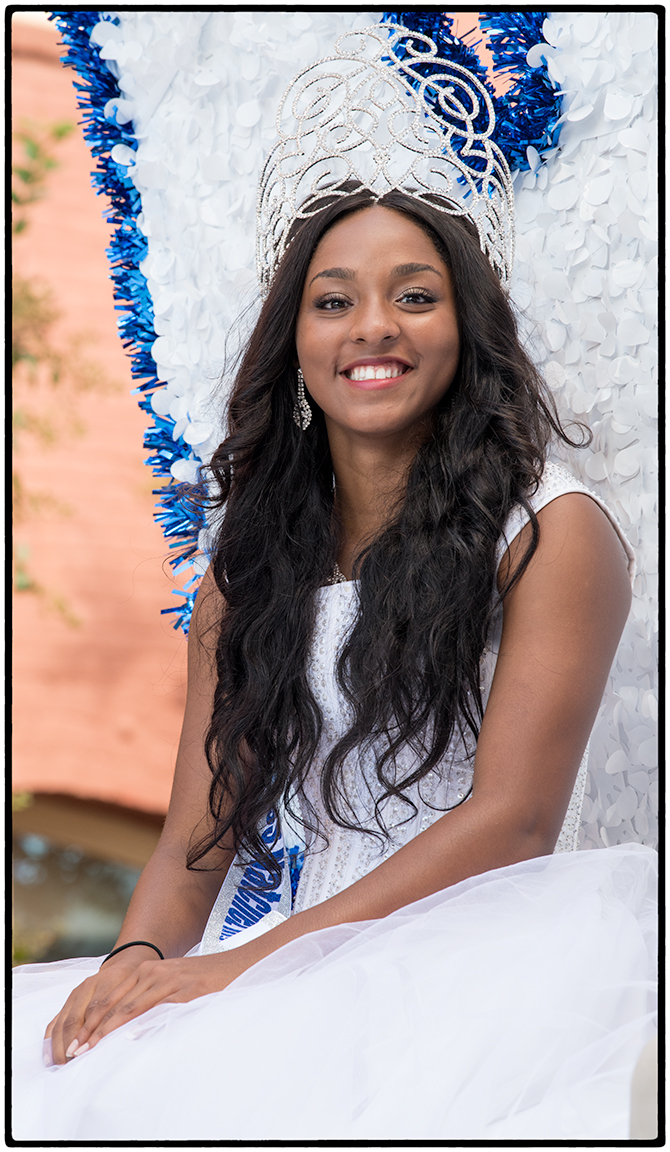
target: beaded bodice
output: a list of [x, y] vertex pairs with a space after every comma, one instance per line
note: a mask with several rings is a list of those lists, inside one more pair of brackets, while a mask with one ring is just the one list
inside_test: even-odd
[[[391, 833], [390, 840], [381, 842], [378, 836], [340, 828], [327, 818], [320, 793], [319, 769], [328, 751], [348, 728], [351, 718], [336, 681], [336, 662], [341, 647], [354, 622], [357, 610], [357, 584], [353, 581], [328, 585], [318, 592], [317, 615], [309, 670], [310, 684], [323, 715], [324, 727], [320, 748], [305, 785], [305, 795], [316, 812], [329, 846], [319, 837], [308, 847], [296, 898], [296, 912], [327, 899], [355, 882], [464, 799], [472, 783], [474, 750], [456, 733], [441, 764], [416, 785], [404, 790], [413, 805], [397, 797], [389, 798], [381, 809], [384, 823]], [[373, 829], [379, 827], [375, 818], [375, 800], [379, 793], [372, 753], [358, 752], [347, 757], [344, 767], [343, 789], [358, 824]], [[531, 501], [536, 511], [567, 491], [583, 492], [597, 500], [614, 524], [631, 564], [632, 552], [606, 506], [561, 467], [547, 463], [542, 484]], [[587, 756], [585, 752], [555, 851], [576, 849], [586, 778]], [[484, 707], [488, 699], [502, 631], [502, 611], [498, 612], [481, 663], [481, 685]], [[518, 508], [509, 517], [498, 557], [526, 523], [528, 516]], [[398, 778], [406, 777], [413, 764], [413, 755], [409, 749], [397, 761]]]

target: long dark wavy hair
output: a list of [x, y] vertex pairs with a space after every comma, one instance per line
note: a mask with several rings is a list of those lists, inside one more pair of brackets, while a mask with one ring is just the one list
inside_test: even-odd
[[[480, 246], [473, 224], [394, 190], [376, 202], [405, 215], [427, 232], [452, 275], [460, 330], [461, 355], [455, 379], [437, 407], [430, 437], [418, 450], [409, 473], [406, 494], [387, 525], [356, 560], [360, 605], [355, 625], [339, 657], [336, 678], [352, 712], [351, 726], [325, 758], [319, 776], [326, 815], [338, 826], [362, 831], [341, 781], [345, 758], [358, 747], [373, 749], [376, 766], [378, 835], [387, 836], [381, 808], [390, 796], [406, 799], [409, 819], [415, 809], [406, 791], [439, 765], [455, 732], [476, 738], [483, 713], [479, 664], [496, 602], [496, 547], [511, 509], [520, 503], [529, 515], [533, 533], [525, 554], [500, 594], [504, 598], [536, 550], [539, 528], [528, 499], [538, 487], [552, 433], [571, 444], [542, 381], [520, 344], [513, 310]], [[278, 867], [258, 830], [269, 810], [301, 793], [320, 741], [324, 719], [306, 677], [318, 590], [333, 571], [339, 540], [333, 493], [333, 471], [324, 415], [312, 400], [313, 420], [305, 433], [296, 426], [296, 322], [307, 270], [319, 240], [335, 222], [375, 202], [366, 190], [332, 200], [296, 228], [240, 364], [229, 406], [229, 434], [213, 456], [211, 470], [221, 516], [211, 565], [225, 605], [217, 645], [217, 687], [205, 749], [212, 775], [209, 803], [215, 830], [192, 841], [187, 866], [193, 867], [230, 832], [243, 855], [260, 861], [276, 877]], [[398, 751], [407, 745], [415, 751], [414, 768], [404, 778], [397, 766]], [[303, 820], [311, 834], [320, 832], [316, 815], [302, 796]]]

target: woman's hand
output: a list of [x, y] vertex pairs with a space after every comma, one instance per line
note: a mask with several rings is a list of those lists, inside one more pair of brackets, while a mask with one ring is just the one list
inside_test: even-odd
[[72, 991], [60, 1012], [48, 1025], [45, 1034], [45, 1040], [51, 1040], [53, 1062], [59, 1064], [65, 1063], [68, 1051], [89, 1014], [98, 1007], [113, 1002], [118, 989], [152, 953], [151, 949], [139, 946], [126, 950], [104, 963], [96, 973], [86, 979]]
[[52, 1040], [53, 1063], [60, 1064], [91, 1049], [107, 1034], [159, 1004], [166, 1003], [182, 1003], [224, 988], [244, 970], [245, 966], [231, 953], [163, 960], [146, 958], [148, 949], [136, 948], [140, 956], [133, 962], [107, 961], [96, 975], [88, 978], [72, 992], [60, 1013], [48, 1026], [45, 1037]]

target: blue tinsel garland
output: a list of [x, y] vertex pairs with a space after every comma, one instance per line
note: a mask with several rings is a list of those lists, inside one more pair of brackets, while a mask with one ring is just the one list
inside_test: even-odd
[[[131, 123], [119, 123], [113, 101], [123, 98], [115, 78], [90, 39], [92, 28], [102, 20], [119, 21], [112, 13], [95, 10], [54, 10], [49, 17], [56, 22], [66, 48], [62, 63], [76, 70], [81, 80], [74, 83], [83, 117], [83, 133], [97, 164], [91, 180], [96, 192], [109, 196], [110, 206], [105, 215], [116, 228], [108, 251], [121, 339], [131, 358], [132, 377], [138, 382], [139, 405], [152, 420], [143, 442], [150, 454], [146, 461], [155, 476], [170, 478], [153, 494], [159, 497], [155, 514], [173, 554], [170, 561], [177, 574], [188, 569], [198, 549], [198, 532], [205, 526], [203, 488], [174, 481], [170, 468], [177, 459], [196, 460], [192, 448], [181, 438], [173, 439], [174, 420], [154, 413], [150, 394], [161, 385], [151, 351], [156, 338], [152, 300], [140, 264], [147, 254], [147, 242], [137, 223], [142, 201], [123, 163], [112, 159], [112, 151], [119, 143], [134, 151], [138, 148]], [[453, 34], [451, 19], [444, 13], [430, 10], [384, 11], [383, 22], [396, 22], [431, 36], [447, 56], [471, 70], [489, 90], [496, 112], [495, 138], [513, 168], [528, 169], [526, 148], [531, 144], [540, 154], [557, 144], [561, 98], [552, 85], [545, 64], [533, 69], [527, 64], [526, 54], [533, 45], [544, 42], [542, 28], [547, 12], [500, 12], [479, 14], [498, 72], [515, 76], [515, 84], [503, 97], [496, 96], [475, 50]], [[177, 594], [184, 603], [161, 611], [176, 614], [175, 627], [187, 632], [199, 580], [195, 574]]]
[[[177, 574], [189, 568], [197, 549], [198, 532], [205, 526], [201, 488], [174, 481], [170, 466], [178, 459], [195, 459], [192, 448], [182, 439], [173, 440], [174, 421], [168, 416], [157, 416], [151, 406], [151, 393], [163, 384], [158, 378], [151, 350], [156, 337], [152, 299], [139, 265], [147, 254], [148, 244], [137, 223], [142, 208], [140, 196], [128, 174], [127, 166], [112, 158], [112, 150], [119, 144], [135, 152], [137, 144], [131, 123], [118, 123], [115, 106], [109, 102], [124, 98], [115, 78], [90, 39], [92, 28], [103, 20], [120, 23], [113, 14], [96, 10], [53, 10], [49, 18], [55, 20], [67, 50], [62, 58], [64, 65], [75, 68], [81, 80], [73, 82], [83, 116], [82, 131], [96, 163], [91, 182], [97, 193], [106, 195], [111, 203], [105, 214], [115, 228], [108, 252], [117, 310], [121, 313], [118, 323], [121, 339], [131, 358], [131, 374], [138, 383], [139, 406], [153, 420], [143, 441], [150, 454], [146, 461], [155, 476], [168, 477], [168, 483], [153, 492], [159, 498], [155, 515], [174, 555], [169, 559]], [[164, 614], [176, 613], [175, 627], [187, 632], [199, 578], [194, 575], [176, 595], [184, 599], [179, 606], [162, 610]]]
[[534, 45], [546, 43], [543, 32], [543, 26], [549, 12], [527, 11], [514, 12], [506, 10], [479, 13], [480, 25], [487, 34], [487, 44], [493, 56], [496, 71], [516, 78], [515, 84], [502, 96], [497, 98], [497, 114], [500, 125], [500, 134], [497, 141], [507, 158], [511, 168], [528, 169], [527, 148], [532, 145], [540, 155], [557, 145], [561, 127], [557, 122], [561, 116], [562, 95], [550, 79], [545, 60], [539, 67], [531, 68], [527, 62], [527, 54]]

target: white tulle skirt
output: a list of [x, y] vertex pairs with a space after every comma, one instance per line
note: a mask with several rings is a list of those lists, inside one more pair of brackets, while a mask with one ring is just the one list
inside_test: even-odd
[[95, 1049], [62, 1067], [43, 1067], [42, 1032], [73, 987], [99, 967], [99, 958], [27, 966], [15, 971], [13, 1138], [20, 1140], [415, 1140], [606, 1140], [628, 1138], [631, 1078], [636, 1059], [653, 1032], [656, 945], [655, 852], [637, 845], [544, 857], [474, 877], [379, 920], [327, 929], [293, 942], [254, 967], [225, 990], [183, 1005], [161, 1005], [103, 1039]]

